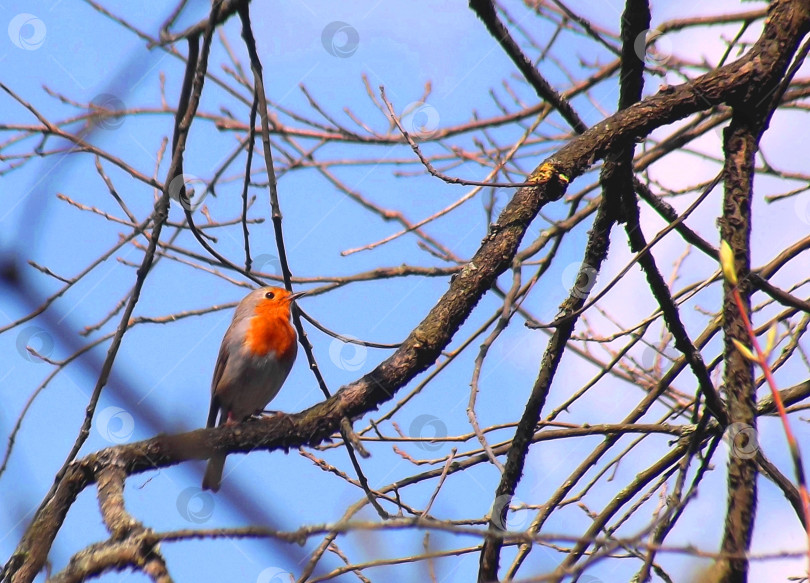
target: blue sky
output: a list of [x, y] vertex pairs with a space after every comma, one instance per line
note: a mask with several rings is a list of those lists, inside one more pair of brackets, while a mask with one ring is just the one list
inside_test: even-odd
[[[265, 86], [282, 122], [297, 125], [283, 111], [295, 111], [322, 122], [299, 87], [303, 84], [328, 114], [356, 130], [344, 106], [381, 133], [390, 125], [365, 92], [363, 74], [378, 97], [381, 84], [399, 114], [422, 97], [426, 82], [433, 86], [424, 119], [444, 128], [500, 113], [489, 92], [510, 104], [510, 91], [527, 104], [537, 100], [464, 2], [389, 4], [300, 2], [253, 6], [253, 24], [265, 70]], [[51, 120], [66, 119], [82, 111], [46, 93], [44, 86], [81, 104], [111, 95], [129, 109], [161, 107], [161, 74], [167, 102], [174, 105], [183, 75], [183, 62], [156, 47], [147, 51], [143, 41], [83, 3], [37, 1], [0, 7], [10, 32], [0, 43], [0, 79]], [[203, 463], [190, 463], [129, 478], [126, 502], [131, 513], [155, 530], [267, 523], [285, 529], [340, 519], [342, 510], [363, 497], [360, 491], [328, 476], [297, 452], [230, 456], [225, 489], [214, 498], [196, 495]], [[233, 313], [224, 309], [163, 324], [139, 324], [126, 335], [110, 381], [102, 396], [93, 429], [80, 455], [113, 445], [204, 426], [211, 378], [220, 340]], [[0, 178], [0, 254], [48, 266], [64, 278], [75, 277], [130, 229], [68, 205], [58, 194], [116, 216], [123, 214], [96, 172], [91, 154], [39, 158]], [[369, 251], [340, 255], [400, 231], [399, 225], [368, 213], [315, 171], [296, 171], [280, 176], [279, 187], [288, 257], [295, 276], [347, 275], [382, 266], [446, 266], [444, 262], [420, 250], [412, 234]], [[103, 320], [132, 287], [143, 252], [128, 242], [54, 303], [49, 322], [36, 319], [0, 337], [0, 376], [4, 384], [0, 428], [6, 437], [31, 394], [53, 369], [20, 349], [28, 343], [55, 360], [115, 329], [118, 313], [85, 339], [75, 332]], [[0, 488], [5, 503], [0, 516], [0, 556], [9, 556], [73, 443], [108, 344], [103, 343], [54, 377], [26, 415]], [[302, 307], [330, 329], [366, 340], [391, 344], [402, 340], [448, 287], [446, 278], [399, 278], [352, 285], [302, 301]], [[162, 545], [177, 580], [283, 581], [280, 571], [296, 573], [320, 540], [312, 537], [301, 549], [264, 541], [196, 541]], [[515, 322], [495, 345], [483, 369], [477, 408], [483, 425], [515, 421], [534, 379], [547, 336]], [[440, 210], [470, 190], [426, 177], [397, 176], [420, 168], [382, 163], [334, 166], [335, 177], [370, 201], [418, 220]], [[239, 301], [248, 289], [164, 257], [150, 276], [134, 316], [160, 317]], [[466, 352], [395, 418], [406, 435], [428, 426], [451, 435], [470, 432], [466, 411], [475, 349]], [[172, 134], [173, 115], [157, 111], [131, 116], [91, 132], [88, 141], [115, 154], [144, 175], [165, 178], [167, 161], [157, 162], [161, 141]], [[538, 505], [558, 486], [559, 478], [598, 441], [586, 438], [534, 447], [517, 499]], [[715, 550], [725, 504], [723, 463], [719, 459], [684, 523], [671, 542]], [[475, 468], [443, 486], [432, 511], [444, 518], [486, 515], [499, 475], [489, 464]], [[307, 334], [332, 392], [380, 363], [390, 352], [378, 349], [357, 352], [310, 327]], [[107, 537], [98, 513], [94, 488], [81, 493], [55, 543], [50, 557], [57, 571], [80, 548]], [[191, 129], [185, 167], [186, 174], [206, 180], [243, 138], [200, 116]], [[487, 230], [481, 194], [424, 229], [462, 258], [471, 257]], [[550, 320], [567, 292], [564, 268], [579, 262], [587, 225], [582, 225], [564, 246], [544, 293], [531, 295], [526, 305], [543, 320]], [[370, 535], [359, 533], [339, 542], [354, 562], [422, 552], [422, 534]], [[571, 411], [567, 422], [613, 420], [640, 398], [636, 387], [614, 383], [594, 392], [595, 402]], [[0, 327], [23, 316], [64, 285], [27, 266], [24, 273], [37, 295], [26, 299], [5, 293], [0, 299]], [[302, 357], [270, 408], [293, 412], [318, 403], [322, 397]], [[387, 444], [372, 444], [373, 457], [362, 465], [373, 487], [380, 487], [418, 471]], [[780, 495], [762, 479], [757, 543], [784, 548], [786, 539], [766, 536], [779, 524], [795, 522]], [[155, 192], [105, 160], [102, 165], [133, 213], [141, 221], [153, 207]], [[205, 202], [215, 220], [239, 217], [242, 157]], [[318, 149], [319, 159], [413, 159], [408, 146], [350, 146], [335, 142]], [[164, 3], [116, 3], [107, 8], [154, 36], [168, 13]], [[808, 223], [788, 201], [778, 208], [756, 206], [767, 218], [756, 226], [755, 240], [764, 242], [775, 217], [789, 215], [777, 235], [790, 242]], [[567, 355], [562, 378], [549, 395], [549, 410], [596, 372], [594, 367]], [[239, 121], [247, 120], [248, 106], [208, 80], [199, 113], [231, 112]], [[593, 101], [578, 97], [574, 103], [588, 124], [615, 110], [616, 88], [612, 81], [595, 88]], [[359, 40], [351, 56], [335, 56], [324, 43], [322, 32], [334, 22], [346, 22]], [[477, 569], [478, 553], [436, 564], [439, 581], [469, 581]], [[275, 253], [271, 222], [250, 225], [253, 256], [271, 260]], [[237, 263], [244, 260], [239, 226], [215, 231], [217, 250]], [[563, 53], [566, 66], [581, 75], [580, 60], [608, 62], [608, 52], [573, 43]], [[682, 167], [657, 167], [661, 179], [691, 181], [710, 169], [685, 154]], [[548, 523], [550, 532], [574, 533], [589, 521], [573, 504]], [[490, 293], [456, 336], [455, 345], [470, 335], [501, 303]], [[0, 94], [2, 123], [35, 124], [36, 119], [5, 94]], [[508, 12], [541, 39], [554, 31], [519, 4], [509, 3]], [[609, 3], [588, 3], [587, 15], [615, 31], [620, 7]], [[777, 462], [784, 462], [780, 429], [765, 422], [761, 439]], [[450, 444], [401, 444], [412, 456], [433, 459], [449, 454]], [[718, 50], [719, 30], [698, 43], [676, 42], [695, 59]], [[542, 573], [556, 566], [556, 557], [540, 549], [530, 555], [525, 573]], [[422, 581], [424, 570], [373, 569], [378, 580]], [[221, 65], [230, 63], [221, 42], [215, 43], [208, 71], [234, 85]], [[659, 559], [681, 580], [696, 566], [693, 560], [666, 554]], [[605, 582], [626, 579], [629, 572], [607, 562], [587, 572]], [[421, 509], [436, 486], [431, 482], [408, 489], [408, 502]], [[478, 538], [432, 534], [434, 547], [476, 545]], [[688, 1], [656, 10], [654, 23], [701, 5]], [[653, 308], [648, 298], [618, 304], [618, 317]], [[270, 217], [266, 191], [256, 187], [252, 217]], [[191, 3], [176, 29], [205, 17], [204, 3]], [[714, 217], [707, 214], [692, 225], [716, 243]], [[637, 451], [653, 457], [666, 449], [666, 438], [652, 438]], [[565, 84], [565, 75], [552, 62], [543, 62], [541, 70], [553, 84]], [[343, 449], [315, 453], [340, 468], [349, 468]], [[237, 18], [222, 29], [242, 59]], [[674, 261], [682, 250], [671, 238], [661, 246], [662, 261]], [[622, 266], [629, 258], [620, 235], [609, 266]], [[448, 173], [480, 180], [481, 167], [467, 164]], [[786, 386], [806, 377], [805, 371], [786, 368], [779, 379]], [[518, 129], [505, 127], [492, 134], [503, 145], [517, 138]], [[204, 254], [188, 232], [179, 233], [176, 245]], [[711, 263], [693, 256], [697, 280], [711, 273]], [[629, 480], [639, 468], [628, 462], [617, 469], [616, 480]], [[600, 508], [612, 490], [604, 489], [589, 497], [590, 509]], [[641, 280], [637, 271], [621, 283], [628, 298]], [[708, 308], [719, 298], [716, 286], [696, 299]], [[115, 573], [102, 581], [147, 580], [139, 574]], [[563, 217], [568, 208], [558, 204], [543, 210], [548, 217]], [[776, 131], [766, 139], [777, 151], [785, 142]], [[775, 129], [790, 130], [791, 123], [780, 115], [773, 120]], [[695, 335], [706, 322], [696, 317], [689, 330]], [[535, 238], [546, 225], [539, 219], [529, 232]], [[333, 569], [342, 562], [330, 555], [323, 562]], [[182, 221], [180, 209], [172, 208], [169, 221]], [[508, 439], [511, 430], [501, 430], [491, 441]], [[798, 573], [797, 563], [786, 561], [786, 573]], [[441, 145], [426, 144], [426, 153], [441, 152]], [[655, 91], [661, 79], [652, 78], [646, 93]], [[66, 147], [52, 137], [44, 148]], [[472, 150], [471, 135], [456, 140]], [[276, 167], [284, 169], [283, 153], [277, 152]], [[579, 187], [595, 179], [592, 173], [575, 184]], [[758, 563], [755, 569], [774, 569], [774, 563]], [[11, 151], [31, 149], [31, 139]], [[773, 254], [758, 244], [763, 260]], [[358, 517], [375, 518], [367, 508]]]

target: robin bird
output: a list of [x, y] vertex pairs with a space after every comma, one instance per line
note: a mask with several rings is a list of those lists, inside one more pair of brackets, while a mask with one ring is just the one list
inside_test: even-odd
[[[282, 288], [274, 287], [265, 287], [253, 291], [238, 304], [232, 321], [224, 336], [214, 371], [211, 388], [211, 402], [206, 428], [241, 422], [255, 414], [260, 414], [269, 402], [276, 396], [291, 370], [297, 354], [297, 337], [295, 329], [291, 323], [291, 303], [306, 292], [292, 293]], [[225, 460], [225, 454], [215, 454], [208, 462], [201, 487], [216, 492], [220, 487]]]

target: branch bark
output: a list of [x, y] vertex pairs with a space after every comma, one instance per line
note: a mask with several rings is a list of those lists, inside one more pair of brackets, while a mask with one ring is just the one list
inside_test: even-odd
[[[810, 28], [810, 6], [798, 0], [778, 0], [772, 4], [762, 35], [747, 54], [737, 61], [678, 86], [665, 86], [656, 94], [595, 125], [537, 166], [532, 176], [535, 185], [519, 188], [483, 241], [475, 255], [451, 281], [450, 288], [394, 354], [362, 378], [346, 386], [328, 400], [301, 413], [252, 423], [169, 436], [115, 448], [127, 475], [179, 463], [184, 460], [208, 458], [213, 452], [245, 452], [255, 449], [272, 450], [319, 443], [337, 431], [343, 418], [357, 419], [390, 399], [401, 387], [432, 365], [497, 277], [509, 268], [527, 227], [544, 205], [561, 198], [570, 182], [611, 151], [666, 124], [723, 102], [737, 107], [760, 98], [764, 89], [777, 86], [800, 40]], [[97, 479], [96, 471], [115, 459], [109, 448], [70, 463], [52, 498], [41, 507], [3, 574], [4, 580], [29, 581], [40, 571], [65, 516], [80, 490]]]

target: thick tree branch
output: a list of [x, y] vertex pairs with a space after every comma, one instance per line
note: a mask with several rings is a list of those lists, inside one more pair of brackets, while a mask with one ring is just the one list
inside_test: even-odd
[[[370, 373], [348, 385], [329, 400], [297, 415], [170, 437], [124, 446], [137, 455], [122, 467], [127, 475], [174, 463], [181, 459], [209, 457], [213, 451], [245, 452], [257, 448], [285, 448], [321, 442], [337, 430], [343, 417], [358, 418], [391, 398], [403, 386], [434, 363], [464, 321], [501, 273], [508, 269], [528, 225], [544, 205], [563, 196], [569, 182], [586, 171], [598, 159], [661, 126], [724, 102], [736, 107], [760, 97], [762, 88], [772, 88], [780, 81], [801, 37], [808, 31], [809, 9], [804, 1], [786, 0], [772, 2], [762, 36], [741, 59], [679, 86], [665, 86], [658, 93], [606, 119], [572, 140], [539, 166], [531, 176], [537, 185], [519, 188], [472, 258], [451, 281], [449, 290], [397, 350]], [[37, 513], [4, 576], [28, 582], [40, 571], [63, 519], [81, 488], [93, 479], [87, 463], [104, 464], [113, 461], [107, 449], [70, 464], [52, 496]]]

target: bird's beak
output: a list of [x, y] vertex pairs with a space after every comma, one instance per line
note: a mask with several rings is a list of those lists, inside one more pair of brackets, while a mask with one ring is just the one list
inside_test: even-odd
[[306, 291], [301, 291], [291, 294], [289, 297], [290, 301], [293, 301], [308, 294], [310, 292]]

